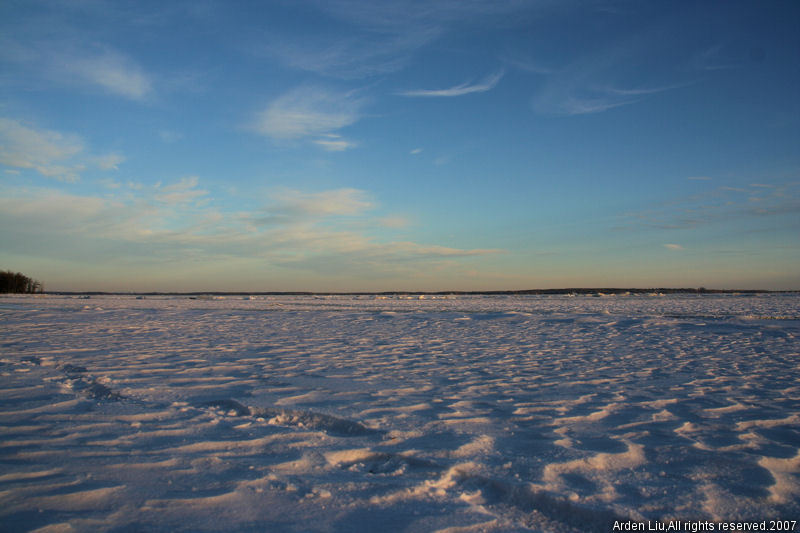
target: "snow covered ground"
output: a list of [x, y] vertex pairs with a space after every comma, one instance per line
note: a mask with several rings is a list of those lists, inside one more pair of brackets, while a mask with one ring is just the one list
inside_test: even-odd
[[0, 297], [0, 529], [4, 531], [484, 531], [611, 531], [614, 520], [800, 520], [800, 295], [770, 295], [569, 297], [565, 296], [461, 296], [452, 298], [290, 297], [191, 299], [184, 297]]

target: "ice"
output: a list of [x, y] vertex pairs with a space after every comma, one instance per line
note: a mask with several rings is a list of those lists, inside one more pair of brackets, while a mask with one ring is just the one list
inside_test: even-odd
[[795, 519], [800, 513], [800, 294], [688, 295], [548, 296], [289, 296], [209, 297], [93, 295], [90, 300], [69, 296], [9, 296], [0, 298], [0, 525], [11, 531], [608, 531], [615, 520], [738, 520]]

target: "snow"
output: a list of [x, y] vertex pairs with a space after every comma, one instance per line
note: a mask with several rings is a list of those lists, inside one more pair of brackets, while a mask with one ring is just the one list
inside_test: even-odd
[[265, 296], [213, 298], [108, 296], [5, 296], [0, 301], [0, 522], [7, 531], [610, 531], [614, 520], [747, 520], [798, 519], [800, 510], [800, 294], [712, 295], [372, 297], [368, 296]]

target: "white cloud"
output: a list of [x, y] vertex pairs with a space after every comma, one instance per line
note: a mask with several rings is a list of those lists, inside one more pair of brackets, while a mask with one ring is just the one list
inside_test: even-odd
[[273, 195], [274, 203], [271, 210], [276, 212], [317, 216], [346, 215], [357, 215], [375, 207], [366, 192], [358, 189], [344, 188], [340, 189], [311, 193], [286, 189], [279, 191]]
[[159, 137], [163, 142], [168, 143], [174, 143], [179, 141], [184, 137], [181, 133], [169, 130], [163, 130], [158, 133]]
[[[509, 27], [509, 21], [517, 20], [522, 25], [526, 19], [525, 14], [535, 14], [548, 8], [549, 1], [511, 0], [500, 2], [489, 0], [417, 0], [397, 2], [379, 2], [363, 0], [328, 0], [303, 3], [303, 9], [319, 9], [318, 16], [325, 18], [325, 24], [310, 26], [308, 31], [298, 33], [293, 26], [291, 32], [276, 26], [266, 31], [269, 41], [265, 47], [263, 33], [258, 33], [258, 42], [251, 47], [293, 68], [339, 79], [359, 79], [391, 73], [403, 68], [422, 50], [449, 32], [457, 31], [461, 25], [479, 21], [484, 26]], [[523, 16], [514, 19], [515, 13]]]
[[396, 242], [381, 248], [394, 254], [403, 255], [407, 257], [421, 256], [442, 257], [464, 257], [471, 256], [492, 255], [503, 252], [498, 249], [474, 249], [468, 250], [436, 245], [423, 245], [412, 242]]
[[592, 97], [586, 96], [576, 97], [572, 96], [565, 98], [552, 106], [548, 104], [543, 105], [541, 100], [537, 102], [536, 109], [541, 112], [557, 114], [573, 115], [577, 115], [597, 113], [633, 103], [634, 99], [625, 99], [615, 98], [606, 95]]
[[208, 194], [208, 191], [195, 188], [198, 184], [199, 180], [197, 176], [191, 176], [180, 179], [177, 183], [166, 186], [162, 188], [159, 188], [160, 192], [156, 194], [155, 199], [161, 202], [169, 204], [184, 204], [189, 203], [199, 198]]
[[717, 44], [701, 51], [694, 56], [691, 61], [692, 66], [697, 69], [709, 71], [726, 70], [740, 68], [745, 65], [742, 59], [734, 50], [721, 44]]
[[95, 156], [86, 154], [85, 143], [80, 137], [74, 134], [66, 134], [51, 130], [40, 129], [13, 119], [0, 117], [0, 164], [18, 169], [31, 169], [46, 177], [74, 183], [89, 166], [105, 170], [116, 170], [118, 164], [125, 158], [118, 154], [110, 154]]
[[422, 153], [423, 149], [421, 148], [414, 148], [416, 149], [412, 149], [409, 153], [411, 155], [417, 155], [421, 153]]
[[416, 27], [443, 28], [450, 27], [463, 21], [479, 20], [485, 24], [492, 24], [492, 17], [503, 24], [508, 24], [509, 14], [531, 11], [539, 11], [547, 6], [547, 2], [532, 2], [528, 0], [509, 0], [502, 2], [491, 0], [439, 0], [435, 2], [428, 0], [413, 0], [401, 2], [376, 2], [368, 0], [327, 0], [319, 3], [320, 7], [332, 16], [349, 24], [368, 29], [374, 32], [383, 32], [391, 34], [400, 33]]
[[662, 245], [666, 248], [673, 251], [679, 251], [684, 249], [682, 245], [669, 243]]
[[582, 62], [550, 75], [542, 90], [533, 100], [534, 110], [543, 114], [572, 115], [592, 114], [636, 103], [652, 95], [686, 86], [686, 83], [652, 87], [633, 87], [623, 88], [603, 81], [604, 78], [612, 76], [613, 66], [602, 68], [602, 60], [599, 65], [586, 65]]
[[[685, 68], [684, 58], [668, 47], [665, 40], [658, 38], [660, 32], [657, 25], [651, 28], [646, 28], [632, 35], [614, 36], [613, 41], [590, 48], [590, 52], [545, 75], [544, 83], [532, 100], [532, 107], [537, 113], [555, 115], [576, 115], [597, 113], [636, 103], [660, 93], [684, 87], [692, 83]], [[651, 67], [658, 63], [658, 68]]]
[[123, 185], [119, 182], [107, 178], [105, 179], [98, 180], [98, 183], [105, 187], [109, 189], [120, 189]]
[[103, 91], [113, 95], [137, 101], [146, 100], [154, 94], [154, 77], [133, 58], [107, 45], [86, 39], [85, 32], [78, 32], [67, 24], [58, 31], [36, 31], [44, 28], [23, 27], [13, 29], [5, 39], [0, 39], [0, 62], [13, 67], [10, 73], [17, 83], [36, 87], [42, 84]]
[[327, 134], [355, 123], [360, 117], [360, 110], [364, 102], [351, 92], [340, 92], [317, 87], [302, 86], [292, 90], [275, 99], [266, 109], [258, 114], [254, 126], [256, 131], [270, 138], [281, 140], [291, 140]]
[[92, 158], [97, 167], [103, 170], [118, 170], [118, 165], [125, 161], [125, 157], [121, 155], [113, 153], [112, 153]]
[[504, 72], [500, 71], [491, 75], [476, 83], [465, 83], [452, 87], [444, 89], [424, 90], [412, 90], [397, 93], [402, 96], [413, 97], [451, 97], [460, 96], [473, 93], [479, 93], [489, 91], [495, 87], [503, 76]]
[[553, 69], [542, 65], [530, 59], [520, 55], [505, 55], [502, 59], [504, 63], [526, 72], [543, 75], [553, 74]]
[[319, 34], [305, 35], [299, 40], [295, 34], [288, 36], [278, 36], [276, 31], [272, 36], [272, 41], [262, 50], [265, 54], [292, 68], [338, 79], [359, 79], [398, 71], [408, 63], [413, 52], [434, 40], [441, 33], [437, 29], [418, 26], [396, 34], [392, 33], [359, 32], [344, 38], [340, 34], [327, 37]]
[[[201, 264], [213, 270], [228, 271], [232, 263], [258, 272], [261, 281], [266, 272], [291, 272], [294, 279], [302, 279], [302, 273], [320, 275], [322, 279], [332, 280], [341, 275], [375, 278], [403, 275], [412, 283], [438, 269], [445, 269], [450, 277], [459, 263], [474, 257], [495, 254], [498, 250], [464, 249], [411, 242], [379, 242], [362, 228], [376, 220], [367, 212], [374, 207], [366, 192], [354, 189], [307, 192], [284, 190], [272, 195], [269, 210], [286, 213], [283, 224], [261, 225], [252, 223], [263, 211], [231, 212], [218, 209], [212, 197], [207, 204], [187, 201], [197, 194], [198, 178], [190, 177], [161, 188], [148, 187], [141, 191], [107, 190], [104, 197], [74, 195], [48, 189], [23, 190], [0, 187], [0, 248], [10, 254], [20, 253], [45, 261], [67, 261], [99, 271], [112, 269], [123, 277], [135, 271], [137, 279], [159, 279], [165, 284], [181, 279], [185, 272]], [[341, 215], [360, 217], [360, 223], [342, 225]]]
[[[7, 190], [0, 202], [0, 218], [3, 227], [8, 229], [8, 234], [4, 236], [7, 248], [15, 248], [17, 239], [26, 240], [33, 250], [40, 246], [38, 253], [47, 255], [47, 246], [59, 247], [60, 239], [66, 234], [85, 233], [88, 238], [97, 238], [112, 230], [113, 221], [129, 221], [129, 214], [116, 202], [103, 198], [72, 195], [49, 189], [36, 189], [13, 193]], [[37, 236], [35, 240], [30, 240], [31, 233]]]
[[[742, 227], [749, 227], [749, 231], [761, 230], [778, 231], [789, 228], [781, 217], [800, 212], [800, 183], [796, 182], [779, 183], [767, 188], [748, 188], [721, 186], [698, 193], [674, 198], [668, 201], [662, 201], [638, 211], [625, 214], [628, 226], [638, 228], [646, 227], [662, 230], [693, 230], [706, 226], [716, 226], [726, 234], [741, 237]], [[755, 190], [759, 192], [758, 196], [753, 196]]]
[[534, 111], [545, 114], [566, 115], [577, 115], [597, 113], [639, 102], [648, 96], [676, 88], [678, 85], [673, 86], [636, 89], [625, 89], [593, 85], [580, 77], [574, 77], [570, 74], [553, 75], [553, 78], [534, 99], [533, 104]]
[[12, 167], [35, 170], [42, 175], [70, 182], [76, 181], [80, 171], [84, 169], [83, 165], [74, 162], [74, 158], [85, 149], [82, 140], [76, 135], [63, 134], [54, 131], [37, 129], [8, 118], [0, 118], [0, 164]]
[[327, 134], [321, 138], [313, 140], [312, 142], [327, 151], [335, 152], [342, 151], [357, 147], [358, 143], [343, 138], [339, 135], [331, 134]]
[[105, 50], [102, 54], [85, 57], [70, 57], [62, 59], [63, 68], [68, 72], [78, 76], [90, 84], [96, 85], [113, 94], [135, 100], [142, 100], [148, 97], [152, 92], [152, 82], [149, 75], [144, 72], [142, 68], [131, 59], [117, 52], [110, 50]]
[[381, 226], [394, 229], [399, 229], [408, 227], [411, 224], [408, 218], [401, 216], [395, 215], [380, 218], [378, 222]]
[[[24, 125], [18, 121], [6, 118], [0, 118], [0, 135], [3, 140], [3, 146], [0, 147], [3, 164], [24, 168], [34, 168], [52, 161], [67, 159], [83, 151], [84, 147], [80, 138], [74, 135], [66, 135], [54, 131], [37, 129]], [[34, 156], [38, 158], [38, 162], [33, 160]]]

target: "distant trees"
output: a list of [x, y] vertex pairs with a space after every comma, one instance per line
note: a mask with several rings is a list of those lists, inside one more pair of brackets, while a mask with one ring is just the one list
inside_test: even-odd
[[43, 284], [37, 280], [27, 277], [21, 273], [9, 271], [0, 271], [0, 293], [43, 293]]

